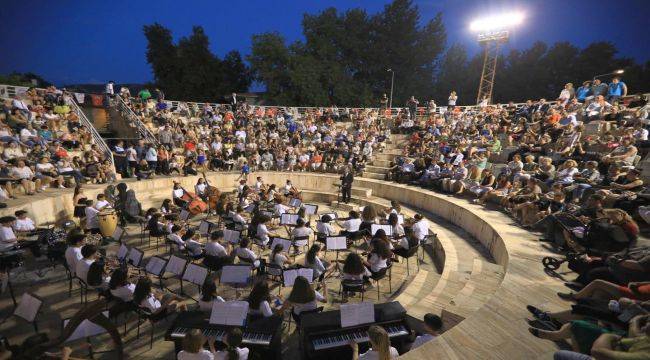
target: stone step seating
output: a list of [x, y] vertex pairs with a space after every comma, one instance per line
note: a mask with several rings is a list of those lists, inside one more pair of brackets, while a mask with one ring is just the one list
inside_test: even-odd
[[[433, 312], [439, 314], [444, 310], [463, 317], [467, 317], [486, 303], [498, 288], [504, 276], [504, 270], [502, 266], [495, 264], [485, 249], [476, 241], [468, 241], [469, 235], [457, 227], [450, 225], [451, 229], [433, 225], [430, 230], [438, 235], [439, 246], [434, 245], [437, 251], [444, 251], [444, 261], [442, 275], [432, 271], [420, 270], [414, 278], [400, 293], [395, 299], [403, 304], [407, 308], [409, 315], [420, 319], [427, 313]], [[367, 199], [359, 199], [352, 196], [352, 202], [348, 204], [338, 203], [338, 210], [343, 211], [358, 210], [360, 206], [372, 205], [384, 208], [390, 206], [390, 201], [375, 197]], [[416, 213], [411, 209], [403, 207], [403, 213], [411, 217]], [[424, 212], [423, 215], [430, 219], [437, 219], [434, 215]], [[429, 255], [437, 259], [440, 254], [433, 253]], [[335, 200], [331, 206], [337, 206]]]
[[388, 167], [384, 167], [371, 165], [369, 165], [365, 167], [364, 172], [368, 172], [375, 173], [384, 174], [388, 173], [389, 169]]
[[362, 177], [367, 178], [378, 180], [384, 180], [385, 178], [385, 174], [380, 173], [376, 173], [368, 171], [364, 171]]
[[372, 166], [382, 167], [387, 168], [391, 165], [391, 161], [389, 160], [372, 159], [374, 160], [371, 162]]

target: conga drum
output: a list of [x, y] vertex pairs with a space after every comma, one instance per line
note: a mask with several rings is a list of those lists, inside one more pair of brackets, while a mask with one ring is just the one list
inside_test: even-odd
[[104, 209], [99, 212], [98, 216], [99, 224], [100, 231], [103, 236], [108, 237], [112, 236], [117, 226], [118, 220], [117, 215], [114, 209]]

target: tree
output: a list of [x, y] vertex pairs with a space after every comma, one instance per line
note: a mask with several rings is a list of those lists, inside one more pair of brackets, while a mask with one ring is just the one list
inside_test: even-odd
[[156, 86], [160, 87], [166, 93], [168, 98], [181, 99], [193, 101], [218, 101], [231, 92], [237, 92], [246, 91], [252, 82], [250, 71], [237, 51], [230, 51], [222, 61], [209, 50], [209, 40], [202, 27], [198, 26], [193, 27], [191, 34], [180, 39], [177, 45], [173, 44], [171, 31], [157, 23], [144, 27], [144, 34], [148, 41], [147, 52], [147, 60], [152, 67]]
[[378, 105], [378, 97], [390, 90], [390, 76], [386, 69], [395, 69], [397, 90], [393, 102], [402, 105], [410, 95], [429, 96], [433, 93], [434, 72], [438, 55], [443, 51], [446, 36], [440, 14], [423, 26], [420, 25], [419, 9], [409, 0], [396, 0], [386, 6], [383, 11], [371, 17], [362, 9], [354, 9], [344, 12], [329, 8], [317, 14], [305, 14], [302, 23], [305, 40], [288, 45], [278, 33], [254, 34], [252, 41], [252, 51], [248, 59], [255, 80], [267, 86], [266, 100], [270, 103], [284, 103], [294, 105], [324, 105], [357, 106]]

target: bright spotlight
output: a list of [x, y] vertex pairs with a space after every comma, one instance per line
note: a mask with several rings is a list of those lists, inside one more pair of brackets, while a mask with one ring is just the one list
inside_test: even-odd
[[619, 70], [614, 71], [614, 74], [619, 74], [619, 75], [624, 73], [624, 70], [623, 69], [619, 69]]
[[507, 29], [513, 27], [522, 23], [524, 19], [524, 14], [520, 12], [510, 12], [501, 14], [493, 15], [476, 20], [470, 23], [470, 30], [477, 32], [487, 32], [491, 31]]

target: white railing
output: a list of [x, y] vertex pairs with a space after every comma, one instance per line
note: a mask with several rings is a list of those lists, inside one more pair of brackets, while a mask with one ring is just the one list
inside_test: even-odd
[[[92, 143], [97, 145], [104, 154], [114, 168], [114, 158], [110, 148], [89, 120], [83, 111], [78, 105], [74, 94], [72, 94], [72, 100], [69, 105], [71, 109], [78, 117], [81, 125], [91, 134], [91, 139]], [[0, 98], [14, 98], [17, 96], [25, 94], [29, 88], [24, 86], [0, 85]], [[40, 91], [45, 89], [36, 89]]]
[[149, 143], [154, 144], [158, 147], [159, 142], [154, 134], [150, 130], [124, 101], [120, 95], [116, 95], [117, 105], [118, 109], [124, 118], [131, 123], [136, 126], [139, 134]]
[[91, 135], [91, 139], [92, 143], [96, 144], [110, 162], [114, 169], [115, 162], [113, 154], [110, 148], [96, 129], [89, 120], [81, 108], [77, 105], [76, 100], [73, 100], [70, 106], [72, 111], [77, 115], [81, 124], [89, 131]]

